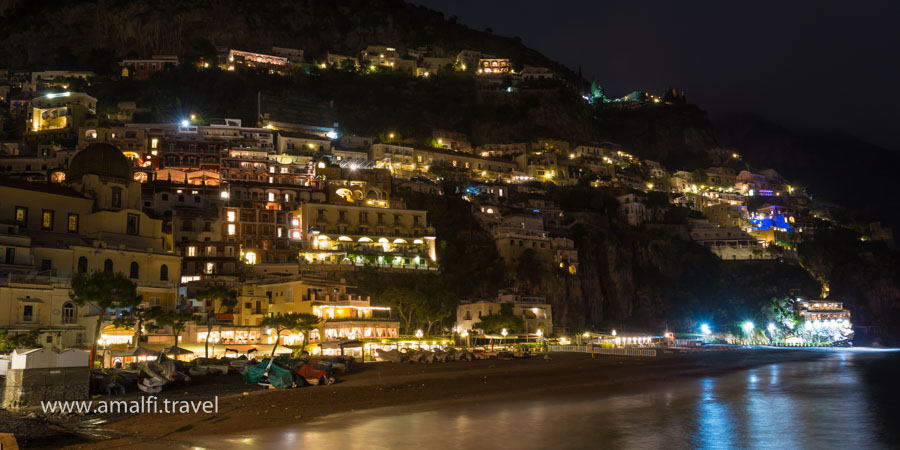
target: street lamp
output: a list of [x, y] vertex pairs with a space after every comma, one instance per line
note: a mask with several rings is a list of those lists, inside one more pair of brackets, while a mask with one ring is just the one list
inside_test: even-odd
[[754, 328], [754, 324], [750, 321], [745, 321], [741, 326], [743, 330], [748, 336], [750, 335]]
[[[505, 339], [505, 338], [508, 334], [508, 333], [507, 329], [503, 328], [501, 331], [501, 335], [502, 335], [505, 342]], [[506, 343], [504, 342], [504, 344]]]
[[105, 361], [106, 353], [107, 349], [110, 344], [110, 340], [107, 334], [103, 334], [100, 339], [96, 342], [100, 345], [103, 350], [103, 354], [101, 362], [101, 368], [105, 367]]
[[707, 336], [711, 334], [711, 330], [708, 324], [702, 324], [700, 328], [701, 328], [701, 332], [702, 334]]
[[[421, 340], [424, 335], [423, 331], [420, 329], [418, 329], [415, 333], [415, 337], [419, 340]], [[421, 342], [419, 342], [418, 346], [421, 347]]]
[[466, 342], [466, 348], [470, 347], [469, 346], [469, 337], [468, 339], [469, 334], [467, 330], [463, 330], [460, 334], [460, 336], [465, 338]]

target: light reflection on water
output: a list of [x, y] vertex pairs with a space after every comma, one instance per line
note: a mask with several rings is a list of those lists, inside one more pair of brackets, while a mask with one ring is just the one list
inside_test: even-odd
[[836, 352], [827, 358], [815, 361], [778, 363], [719, 376], [687, 379], [641, 387], [640, 391], [601, 397], [477, 403], [455, 403], [447, 407], [393, 408], [337, 415], [282, 430], [257, 431], [212, 441], [203, 438], [203, 445], [212, 448], [252, 447], [336, 449], [391, 449], [415, 447], [466, 449], [499, 448], [533, 449], [556, 448], [723, 448], [888, 448], [880, 439], [870, 399], [865, 396], [860, 371], [853, 368], [853, 359], [873, 356], [847, 352]]

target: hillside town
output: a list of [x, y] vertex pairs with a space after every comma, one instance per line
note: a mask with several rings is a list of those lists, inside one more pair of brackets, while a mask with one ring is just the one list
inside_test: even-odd
[[[343, 126], [333, 107], [304, 97], [257, 92], [255, 122], [192, 111], [165, 123], [141, 122], [142, 104], [120, 101], [114, 105], [91, 93], [98, 79], [92, 72], [68, 70], [0, 71], [0, 93], [22, 138], [0, 142], [0, 256], [0, 328], [9, 357], [0, 360], [0, 371], [14, 370], [21, 358], [47, 358], [24, 348], [79, 349], [86, 353], [66, 358], [98, 368], [130, 368], [167, 356], [183, 362], [201, 360], [207, 370], [218, 359], [285, 354], [351, 358], [361, 361], [390, 360], [411, 352], [443, 352], [477, 348], [489, 355], [502, 348], [540, 350], [588, 345], [620, 351], [711, 344], [835, 345], [848, 343], [854, 334], [850, 312], [838, 301], [791, 298], [769, 326], [745, 321], [737, 325], [696, 323], [688, 330], [631, 325], [631, 333], [559, 316], [568, 306], [558, 289], [539, 286], [539, 272], [553, 279], [581, 280], [583, 258], [595, 258], [577, 237], [587, 227], [660, 233], [692, 243], [725, 263], [799, 265], [797, 246], [834, 219], [801, 188], [772, 169], [750, 167], [736, 150], [721, 150], [718, 165], [691, 171], [669, 169], [615, 142], [566, 140], [551, 136], [535, 140], [473, 143], [463, 130], [422, 129], [425, 139], [402, 136], [399, 130], [384, 129], [373, 135], [357, 135]], [[427, 78], [449, 71], [471, 75], [480, 90], [511, 95], [531, 90], [579, 88], [551, 70], [472, 50], [437, 57], [426, 48], [399, 50], [371, 44], [355, 56], [328, 52], [323, 59], [305, 61], [303, 50], [273, 47], [268, 54], [223, 48], [217, 61], [196, 60], [194, 70], [218, 70], [284, 78], [294, 71], [346, 71], [362, 76], [380, 72]], [[436, 228], [428, 204], [438, 198], [463, 201], [472, 226], [484, 231], [497, 264], [515, 273], [499, 289], [452, 298], [433, 298], [434, 291], [410, 300], [410, 286], [397, 286], [394, 275], [421, 285], [446, 273], [447, 240], [459, 230]], [[661, 108], [684, 101], [684, 93], [671, 90], [658, 96], [640, 92], [610, 99], [596, 83], [579, 96], [587, 104], [621, 108]], [[186, 63], [176, 55], [121, 59], [115, 79], [147, 82]], [[893, 245], [891, 233], [874, 223], [864, 237]]]

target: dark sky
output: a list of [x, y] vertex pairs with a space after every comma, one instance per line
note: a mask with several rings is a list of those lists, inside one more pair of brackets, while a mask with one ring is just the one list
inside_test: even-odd
[[715, 117], [734, 112], [758, 114], [774, 122], [801, 129], [847, 133], [887, 148], [900, 149], [900, 23], [900, 1], [747, 1], [729, 0], [707, 1], [557, 1], [414, 0], [475, 29], [492, 28], [495, 35], [520, 36], [525, 44], [576, 70], [581, 66], [585, 78], [596, 78], [610, 95], [623, 95], [634, 90], [658, 91], [668, 86], [686, 89], [688, 100], [708, 110]]

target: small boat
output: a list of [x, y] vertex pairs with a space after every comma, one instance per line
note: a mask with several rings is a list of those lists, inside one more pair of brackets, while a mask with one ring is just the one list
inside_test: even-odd
[[163, 382], [155, 378], [142, 378], [137, 384], [137, 388], [146, 393], [151, 394], [155, 394], [161, 392], [163, 387]]

